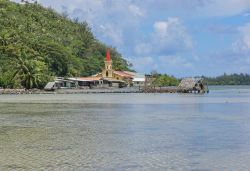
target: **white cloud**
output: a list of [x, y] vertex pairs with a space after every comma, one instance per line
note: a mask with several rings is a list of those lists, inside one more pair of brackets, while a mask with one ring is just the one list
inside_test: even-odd
[[199, 8], [197, 12], [201, 14], [199, 15], [212, 16], [231, 16], [243, 13], [250, 9], [250, 1], [248, 0], [211, 0], [207, 2], [203, 7]]
[[144, 57], [138, 57], [130, 59], [133, 64], [135, 68], [134, 69], [139, 72], [145, 72], [150, 73], [152, 70], [156, 70], [158, 68], [157, 59], [154, 58], [150, 56], [146, 56]]
[[247, 25], [238, 28], [239, 33], [239, 37], [237, 41], [233, 43], [233, 48], [235, 52], [240, 53], [249, 53], [250, 55], [250, 23], [245, 24]]
[[135, 47], [135, 52], [138, 54], [150, 54], [152, 51], [152, 45], [149, 43], [145, 43], [142, 42], [138, 43]]
[[130, 12], [135, 16], [140, 16], [140, 17], [144, 16], [144, 14], [142, 10], [137, 6], [133, 4], [130, 4], [128, 9], [129, 9]]
[[139, 55], [145, 54], [149, 55], [150, 53], [159, 54], [163, 54], [174, 53], [187, 50], [192, 49], [193, 45], [191, 36], [188, 33], [186, 29], [182, 24], [178, 18], [169, 18], [165, 21], [156, 21], [153, 26], [154, 30], [152, 34], [149, 37], [148, 35], [148, 39], [145, 43], [145, 41], [139, 42], [135, 48], [135, 52]]
[[171, 10], [173, 9], [181, 11], [184, 10], [192, 10], [192, 11], [197, 8], [200, 7], [204, 6], [207, 3], [211, 1], [212, 0], [191, 0], [193, 1], [187, 0], [153, 0], [144, 0], [144, 3], [147, 7], [152, 9], [153, 10], [161, 11], [162, 10]]
[[191, 37], [186, 30], [187, 29], [183, 26], [178, 18], [168, 18], [167, 21], [159, 21], [155, 22], [154, 26], [155, 34], [153, 35], [156, 42], [158, 42], [160, 41], [162, 48], [166, 48], [174, 44], [174, 46], [178, 46], [184, 49], [187, 48], [187, 49], [192, 48], [192, 42]]
[[178, 67], [193, 68], [193, 64], [190, 62], [185, 58], [178, 56], [160, 56], [159, 59], [162, 65], [174, 67]]
[[[187, 75], [185, 76], [191, 75], [190, 72], [193, 72], [195, 67], [191, 58], [189, 59], [186, 58], [181, 56], [175, 55], [168, 55], [164, 56], [157, 56], [159, 57], [151, 56], [147, 56], [132, 58], [128, 59], [134, 64], [134, 69], [138, 72], [142, 72], [149, 73], [154, 70], [161, 73], [165, 73], [164, 72], [169, 74], [178, 76], [183, 75]], [[187, 71], [183, 72], [183, 70], [184, 69]]]
[[187, 13], [190, 15], [188, 16], [196, 17], [207, 16], [205, 17], [223, 16], [221, 17], [237, 15], [246, 12], [248, 12], [250, 8], [250, 1], [248, 0], [173, 0], [156, 0], [158, 1], [152, 0], [144, 0], [144, 3], [147, 8], [151, 8], [151, 10], [158, 11], [167, 11], [165, 10], [171, 11], [175, 10], [175, 12], [180, 13]]
[[154, 23], [154, 27], [156, 34], [160, 39], [164, 39], [167, 35], [168, 27], [170, 23], [162, 21], [159, 21]]
[[248, 23], [243, 26], [238, 27], [236, 35], [237, 36], [236, 40], [232, 43], [232, 46], [227, 49], [222, 50], [218, 50], [215, 54], [215, 52], [206, 57], [208, 59], [202, 60], [207, 64], [207, 68], [213, 68], [213, 72], [217, 70], [218, 74], [223, 73], [221, 72], [232, 73], [241, 73], [239, 72], [245, 73], [250, 72], [250, 66], [249, 68], [250, 62], [250, 23]]
[[125, 35], [131, 34], [131, 30], [136, 30], [139, 25], [139, 23], [144, 15], [144, 11], [137, 5], [130, 1], [119, 1], [97, 0], [82, 0], [75, 8], [75, 9], [71, 14], [72, 17], [77, 17], [88, 22], [97, 38], [103, 41], [108, 44], [116, 47], [120, 50], [125, 46], [127, 46], [129, 39], [133, 39]]
[[242, 41], [245, 46], [249, 51], [250, 49], [250, 23], [249, 23], [244, 26], [239, 28], [240, 31], [242, 35]]
[[106, 24], [104, 25], [100, 25], [101, 31], [103, 36], [106, 37], [106, 38], [111, 40], [111, 42], [112, 42], [117, 46], [122, 46], [124, 42], [123, 41], [123, 34], [121, 30], [117, 29], [115, 29], [115, 27], [111, 24]]
[[250, 23], [248, 23], [238, 28], [238, 40], [237, 40], [232, 44], [233, 48], [233, 52], [235, 57], [235, 62], [238, 67], [239, 65], [239, 71], [242, 72], [250, 72], [250, 66], [249, 68], [250, 62]]
[[[116, 11], [118, 10], [122, 12], [126, 11], [127, 14], [132, 13], [133, 16], [144, 16], [145, 12], [152, 13], [150, 14], [161, 11], [161, 13], [166, 13], [167, 11], [179, 13], [186, 13], [190, 14], [194, 17], [206, 16], [210, 17], [217, 16], [229, 16], [236, 15], [244, 13], [249, 12], [250, 6], [250, 0], [156, 0], [125, 0], [127, 1], [119, 0], [60, 0], [60, 2], [53, 0], [39, 0], [38, 2], [48, 6], [52, 6], [58, 10], [62, 10], [61, 9], [62, 4], [72, 10], [76, 8], [80, 8], [84, 11], [91, 9], [91, 10], [96, 12], [102, 14], [102, 10], [101, 12], [100, 9], [106, 9], [106, 12], [111, 11]], [[20, 2], [22, 0], [11, 0], [16, 2]]]

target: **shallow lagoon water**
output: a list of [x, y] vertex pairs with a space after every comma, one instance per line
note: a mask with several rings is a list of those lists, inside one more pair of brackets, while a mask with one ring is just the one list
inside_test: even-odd
[[219, 170], [250, 170], [250, 87], [212, 87], [210, 93], [205, 95], [183, 94], [59, 94], [37, 95], [0, 95], [0, 170], [121, 170], [188, 170], [196, 171]]

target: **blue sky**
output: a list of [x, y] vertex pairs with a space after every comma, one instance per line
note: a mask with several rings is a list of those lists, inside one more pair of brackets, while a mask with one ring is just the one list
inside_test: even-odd
[[135, 69], [139, 72], [149, 73], [153, 70], [181, 77], [201, 75], [215, 76], [225, 73], [250, 73], [250, 0], [69, 0], [39, 0], [39, 2], [45, 6], [53, 8], [59, 12], [63, 12], [67, 11], [71, 18], [78, 18], [83, 21], [87, 21], [96, 37], [107, 44], [117, 48], [124, 58], [133, 63]]

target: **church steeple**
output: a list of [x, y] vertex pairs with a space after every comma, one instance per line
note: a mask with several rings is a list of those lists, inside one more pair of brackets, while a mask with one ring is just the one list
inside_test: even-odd
[[107, 49], [106, 56], [106, 61], [110, 61], [111, 60], [110, 55], [110, 51], [111, 50]]
[[107, 49], [106, 56], [106, 60], [104, 61], [105, 63], [105, 68], [102, 73], [102, 76], [105, 78], [112, 78], [113, 76], [112, 61], [110, 55], [110, 51], [111, 50]]

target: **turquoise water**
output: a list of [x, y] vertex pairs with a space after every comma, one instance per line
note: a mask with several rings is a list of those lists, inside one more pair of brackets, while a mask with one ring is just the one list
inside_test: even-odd
[[189, 170], [196, 171], [219, 170], [250, 170], [250, 87], [210, 87], [210, 93], [205, 95], [183, 94], [79, 94], [21, 95], [0, 95], [0, 170], [121, 170]]

